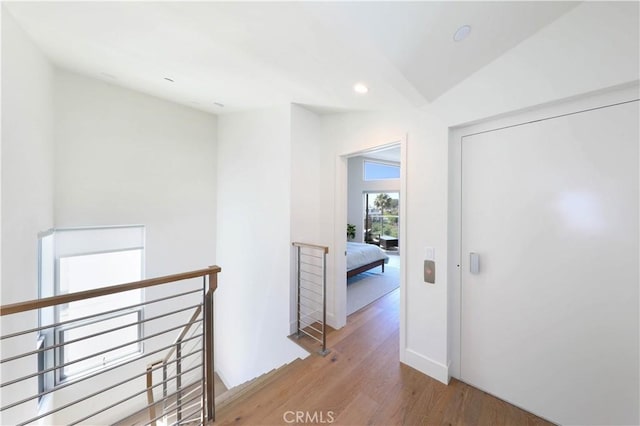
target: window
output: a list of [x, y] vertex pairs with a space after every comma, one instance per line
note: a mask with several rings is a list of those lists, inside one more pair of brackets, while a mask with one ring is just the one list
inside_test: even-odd
[[365, 242], [378, 243], [381, 236], [398, 238], [399, 234], [399, 192], [368, 192], [364, 194], [365, 212]]
[[[46, 388], [109, 365], [142, 352], [142, 344], [139, 340], [142, 335], [141, 321], [144, 315], [140, 305], [143, 301], [142, 289], [74, 302], [40, 311], [40, 326], [56, 325], [43, 331], [39, 337], [46, 346], [61, 345], [54, 350], [46, 351], [46, 356], [39, 363], [47, 368], [58, 367], [52, 377], [42, 377], [41, 382]], [[56, 229], [40, 237], [40, 297], [79, 292], [144, 279], [144, 226], [127, 226], [121, 227]], [[118, 349], [108, 350], [119, 345]]]
[[375, 180], [398, 179], [400, 178], [400, 166], [395, 164], [384, 163], [365, 160], [364, 163], [364, 180], [367, 181]]

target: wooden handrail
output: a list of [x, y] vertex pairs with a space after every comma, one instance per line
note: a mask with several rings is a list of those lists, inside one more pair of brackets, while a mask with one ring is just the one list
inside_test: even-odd
[[329, 253], [329, 247], [325, 246], [318, 245], [305, 243], [298, 242], [294, 242], [293, 241], [292, 246], [299, 247], [308, 247], [316, 249], [321, 250], [325, 253]]
[[[61, 295], [0, 306], [0, 316], [18, 313], [57, 305], [102, 296], [169, 283], [208, 275], [213, 276], [221, 271], [220, 266], [211, 266], [207, 268], [176, 274], [116, 285], [90, 290]], [[217, 282], [212, 280], [213, 283]]]

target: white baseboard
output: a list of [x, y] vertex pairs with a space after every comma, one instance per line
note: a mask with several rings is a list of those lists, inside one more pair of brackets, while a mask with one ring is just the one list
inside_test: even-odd
[[333, 313], [329, 312], [327, 312], [326, 317], [326, 324], [335, 329], [337, 329], [336, 324], [335, 318]]
[[448, 366], [435, 361], [410, 349], [407, 348], [402, 351], [404, 352], [401, 357], [401, 361], [407, 365], [445, 384], [448, 384], [449, 380]]

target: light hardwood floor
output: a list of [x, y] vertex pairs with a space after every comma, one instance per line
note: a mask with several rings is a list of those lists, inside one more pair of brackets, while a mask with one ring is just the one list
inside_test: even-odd
[[274, 379], [259, 390], [220, 409], [217, 414], [215, 425], [237, 424], [250, 425], [322, 424], [351, 425], [550, 425], [546, 421], [461, 382], [454, 380], [447, 386], [399, 363], [399, 291], [397, 290], [350, 316], [346, 328], [328, 333], [328, 346], [332, 352], [324, 358], [314, 354], [306, 359], [297, 361], [289, 365]]

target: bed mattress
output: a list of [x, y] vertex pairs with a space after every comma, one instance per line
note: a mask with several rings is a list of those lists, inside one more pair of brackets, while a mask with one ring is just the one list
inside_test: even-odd
[[347, 271], [352, 270], [375, 261], [383, 259], [385, 264], [389, 262], [389, 257], [378, 247], [374, 245], [362, 243], [347, 242]]

